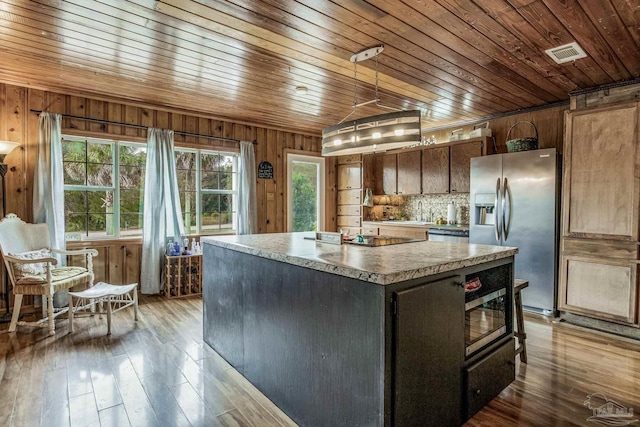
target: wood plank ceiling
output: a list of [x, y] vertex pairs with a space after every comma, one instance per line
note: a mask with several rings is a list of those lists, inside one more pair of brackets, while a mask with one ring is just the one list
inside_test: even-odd
[[[350, 55], [374, 45], [385, 45], [378, 59], [379, 103], [396, 108], [422, 110], [424, 129], [566, 100], [569, 92], [598, 85], [631, 80], [640, 77], [640, 0], [163, 0], [0, 0], [0, 81], [8, 83], [85, 95], [111, 96], [214, 115], [221, 118], [314, 133], [345, 118], [354, 103], [375, 99], [375, 60], [358, 63], [356, 79]], [[576, 40], [589, 56], [560, 66], [543, 51]], [[352, 118], [389, 112], [373, 105], [357, 108]], [[307, 95], [296, 94], [295, 86], [307, 86]]]

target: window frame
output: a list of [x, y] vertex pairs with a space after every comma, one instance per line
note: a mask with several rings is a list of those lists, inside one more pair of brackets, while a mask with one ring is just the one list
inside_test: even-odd
[[[221, 235], [228, 234], [230, 235], [237, 234], [237, 228], [238, 214], [237, 210], [238, 202], [239, 170], [238, 166], [239, 162], [239, 154], [233, 151], [217, 150], [198, 148], [175, 147], [175, 152], [188, 152], [196, 154], [196, 195], [195, 199], [196, 203], [196, 226], [195, 235]], [[232, 230], [226, 231], [203, 230], [202, 225], [202, 195], [232, 195]], [[234, 158], [232, 169], [232, 190], [212, 189], [202, 189], [202, 154], [230, 156]], [[181, 195], [182, 191], [177, 191]]]

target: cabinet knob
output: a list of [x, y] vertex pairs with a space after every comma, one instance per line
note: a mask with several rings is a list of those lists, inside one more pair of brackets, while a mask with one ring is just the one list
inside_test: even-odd
[[456, 282], [456, 285], [460, 287], [464, 288], [465, 284], [464, 282]]
[[475, 392], [475, 394], [479, 396], [481, 394], [481, 390], [479, 389], [478, 388]]

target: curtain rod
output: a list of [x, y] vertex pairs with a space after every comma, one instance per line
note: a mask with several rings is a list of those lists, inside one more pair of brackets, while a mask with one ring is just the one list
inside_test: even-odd
[[[140, 129], [147, 129], [151, 126], [147, 126], [125, 123], [112, 121], [100, 119], [89, 118], [85, 117], [66, 114], [61, 114], [62, 117], [66, 118], [75, 119], [93, 122], [98, 123], [122, 126]], [[175, 131], [174, 129], [174, 133], [179, 135], [218, 140], [229, 142], [241, 143], [241, 140], [232, 138], [219, 137], [199, 134], [181, 131]], [[32, 109], [29, 111], [39, 114], [44, 111]], [[253, 141], [253, 145], [257, 145], [257, 141]]]

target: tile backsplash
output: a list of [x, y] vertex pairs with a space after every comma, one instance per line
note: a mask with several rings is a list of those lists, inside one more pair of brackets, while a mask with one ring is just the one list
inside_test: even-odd
[[421, 220], [420, 215], [419, 202], [422, 201], [422, 220], [427, 221], [434, 221], [440, 217], [447, 218], [448, 204], [452, 202], [456, 205], [457, 223], [462, 224], [469, 224], [469, 210], [470, 202], [469, 193], [454, 193], [452, 194], [418, 195], [414, 196], [373, 196], [374, 207], [370, 209], [370, 217], [364, 219], [386, 219], [393, 216], [395, 219], [414, 220]]
[[469, 193], [455, 193], [451, 194], [422, 195], [414, 196], [405, 196], [404, 210], [405, 216], [410, 220], [416, 220], [420, 219], [419, 201], [422, 201], [423, 220], [434, 221], [440, 217], [447, 218], [448, 204], [452, 202], [455, 204], [457, 216], [456, 221], [460, 224], [469, 224], [469, 208], [470, 202]]

